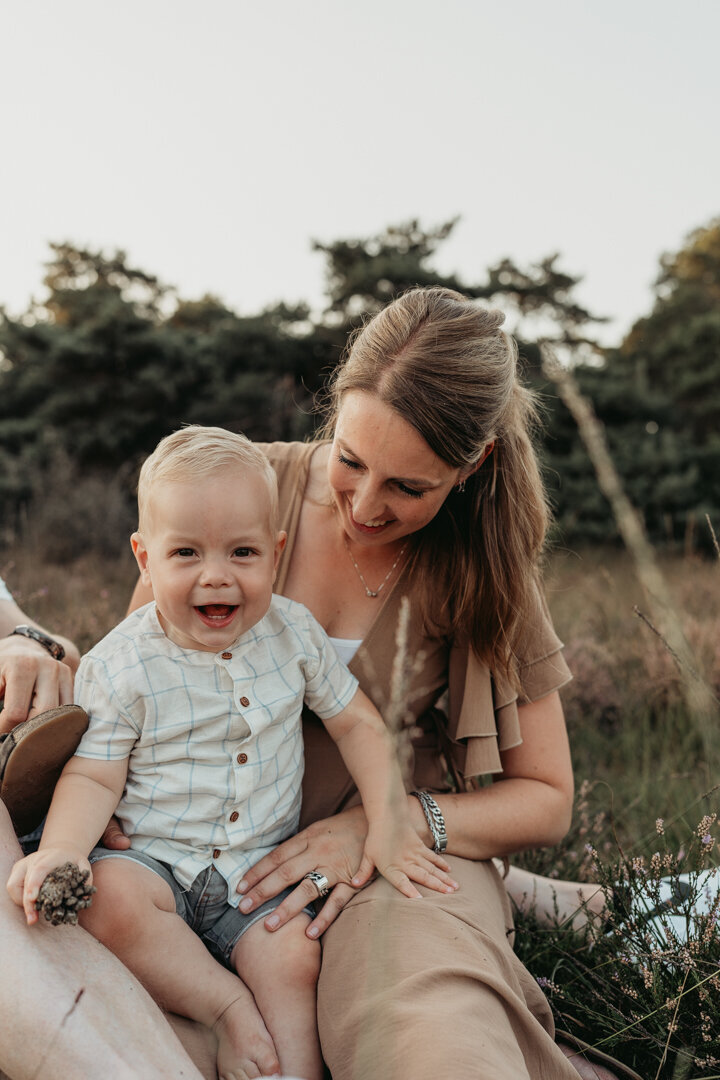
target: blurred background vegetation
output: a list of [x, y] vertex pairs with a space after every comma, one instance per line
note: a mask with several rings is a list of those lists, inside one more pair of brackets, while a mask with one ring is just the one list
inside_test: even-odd
[[17, 318], [0, 311], [0, 548], [33, 538], [41, 558], [61, 563], [92, 550], [111, 556], [124, 549], [133, 520], [133, 487], [139, 463], [163, 435], [189, 422], [223, 425], [260, 440], [306, 438], [313, 430], [312, 401], [361, 318], [413, 284], [444, 284], [503, 308], [521, 343], [526, 379], [542, 392], [545, 408], [542, 453], [561, 544], [616, 543], [617, 531], [573, 422], [540, 370], [539, 343], [548, 339], [573, 367], [581, 390], [593, 400], [627, 491], [654, 541], [671, 550], [688, 552], [711, 547], [704, 515], [717, 522], [720, 511], [720, 219], [694, 231], [681, 251], [662, 257], [654, 306], [615, 348], [599, 348], [592, 335], [601, 320], [574, 301], [577, 278], [559, 269], [557, 254], [524, 269], [508, 258], [488, 268], [482, 281], [472, 284], [434, 270], [433, 257], [456, 224], [454, 220], [426, 229], [416, 221], [389, 228], [374, 237], [313, 245], [326, 262], [326, 310], [278, 304], [251, 316], [234, 313], [213, 296], [185, 300], [149, 272], [133, 267], [125, 254], [81, 250], [69, 243], [53, 244], [44, 282], [47, 295]]

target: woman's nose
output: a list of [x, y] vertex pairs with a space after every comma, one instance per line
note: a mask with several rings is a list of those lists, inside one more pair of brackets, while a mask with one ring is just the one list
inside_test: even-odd
[[381, 492], [369, 482], [364, 482], [356, 488], [352, 502], [352, 511], [354, 519], [361, 524], [384, 519], [385, 505]]

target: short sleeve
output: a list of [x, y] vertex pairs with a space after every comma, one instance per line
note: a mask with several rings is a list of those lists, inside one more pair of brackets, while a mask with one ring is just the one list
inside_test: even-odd
[[359, 684], [357, 679], [342, 662], [324, 630], [308, 612], [308, 621], [307, 634], [309, 642], [305, 704], [322, 720], [330, 719], [349, 705], [357, 690]]
[[13, 598], [4, 581], [0, 577], [0, 601], [13, 602]]
[[87, 655], [81, 662], [75, 680], [75, 701], [85, 709], [89, 718], [89, 725], [76, 751], [77, 756], [103, 760], [123, 760], [129, 756], [139, 736], [139, 730], [127, 714], [104, 668], [104, 664]]
[[516, 651], [519, 667], [519, 690], [515, 690], [505, 677], [493, 674], [468, 646], [454, 646], [451, 650], [449, 668], [449, 694], [448, 731], [455, 763], [462, 774], [467, 777], [502, 772], [500, 753], [522, 743], [518, 711], [518, 706], [538, 700], [559, 689], [572, 678], [562, 653], [563, 645], [554, 630], [544, 598], [538, 589], [533, 607], [519, 636]]

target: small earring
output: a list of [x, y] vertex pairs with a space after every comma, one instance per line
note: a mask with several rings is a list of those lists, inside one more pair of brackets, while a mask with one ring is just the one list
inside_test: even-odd
[[458, 494], [461, 494], [465, 492], [466, 482], [465, 478], [456, 485], [455, 489]]

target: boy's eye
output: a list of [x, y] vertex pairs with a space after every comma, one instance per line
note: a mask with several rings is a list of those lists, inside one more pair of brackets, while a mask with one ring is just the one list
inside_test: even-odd
[[253, 554], [253, 550], [248, 547], [240, 547], [235, 549], [233, 553], [235, 557], [243, 558], [247, 558]]
[[181, 548], [176, 551], [177, 555], [184, 558], [192, 557], [194, 554], [194, 549], [190, 548]]

